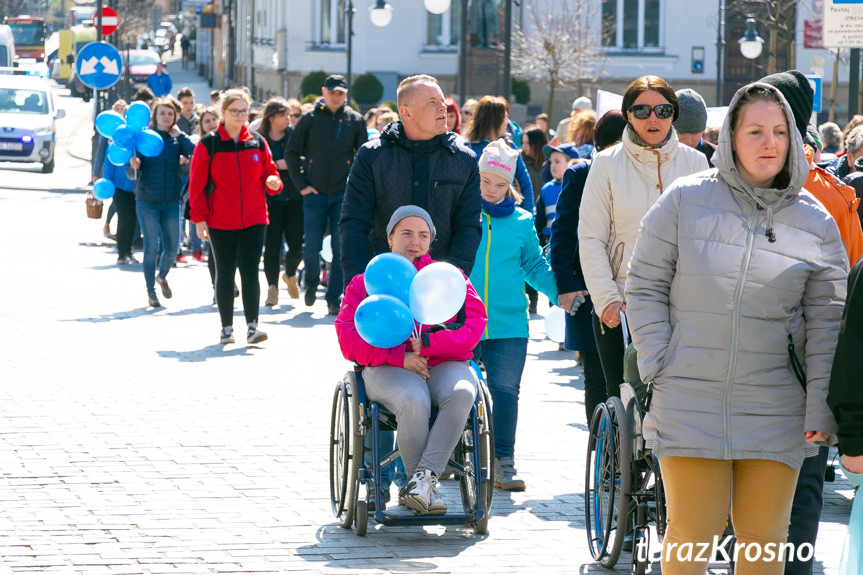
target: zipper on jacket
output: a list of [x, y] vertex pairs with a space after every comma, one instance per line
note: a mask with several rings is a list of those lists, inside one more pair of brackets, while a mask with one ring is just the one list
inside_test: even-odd
[[[486, 217], [487, 235], [487, 243], [485, 255], [485, 261], [484, 294], [484, 304], [488, 310], [489, 278], [489, 264], [491, 240], [491, 229], [490, 216], [485, 213], [481, 214]], [[489, 334], [488, 321], [484, 330], [485, 334], [485, 339], [489, 339]]]
[[740, 303], [742, 298], [746, 275], [750, 263], [757, 219], [758, 208], [754, 208], [750, 216], [747, 228], [747, 235], [746, 246], [738, 277], [733, 300], [731, 346], [731, 353], [725, 387], [723, 394], [723, 421], [724, 459], [730, 459], [731, 455], [730, 434], [731, 425], [730, 416], [730, 396], [736, 367], [739, 339]]
[[234, 144], [235, 148], [235, 157], [237, 162], [239, 190], [240, 208], [241, 229], [245, 229], [244, 218], [243, 198], [242, 181], [241, 166], [239, 158], [239, 150], [238, 148], [239, 142], [235, 140]]

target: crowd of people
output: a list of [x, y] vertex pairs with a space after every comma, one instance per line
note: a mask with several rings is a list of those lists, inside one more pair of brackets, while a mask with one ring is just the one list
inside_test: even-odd
[[[545, 113], [524, 131], [510, 119], [507, 100], [491, 95], [457, 105], [431, 76], [411, 76], [398, 85], [397, 112], [383, 107], [361, 115], [346, 104], [346, 79], [330, 75], [313, 105], [272, 97], [251, 125], [252, 97], [240, 88], [210, 95], [212, 107], [197, 106], [189, 89], [151, 100], [152, 125], [166, 144], [157, 158], [131, 158], [126, 169], [101, 161], [117, 189], [118, 265], [131, 265], [136, 224], [143, 236], [143, 268], [149, 306], [161, 306], [155, 288], [170, 299], [167, 274], [182, 253], [179, 234], [188, 218], [191, 254], [210, 266], [221, 324], [220, 343], [233, 343], [234, 276], [239, 269], [248, 344], [268, 339], [258, 324], [260, 263], [263, 254], [267, 306], [278, 305], [280, 272], [290, 298], [314, 305], [321, 282], [345, 358], [362, 366], [370, 399], [379, 400], [397, 413], [399, 446], [408, 479], [398, 498], [419, 514], [447, 511], [437, 486], [478, 387], [469, 359], [482, 363], [493, 403], [495, 487], [518, 491], [528, 487], [514, 466], [519, 389], [527, 355], [528, 323], [541, 294], [567, 312], [565, 349], [578, 351], [583, 366], [586, 417], [624, 382], [624, 329], [632, 333], [640, 377], [653, 395], [643, 433], [662, 466], [668, 510], [667, 543], [706, 542], [723, 530], [729, 510], [739, 543], [815, 543], [828, 447], [838, 442], [847, 471], [863, 473], [863, 392], [854, 381], [859, 356], [856, 293], [863, 236], [858, 210], [863, 186], [863, 116], [854, 116], [843, 131], [836, 124], [811, 125], [813, 94], [804, 75], [789, 70], [739, 89], [721, 126], [708, 126], [705, 100], [693, 89], [674, 90], [664, 79], [650, 75], [635, 79], [624, 92], [621, 107], [598, 116], [587, 97], [574, 100], [571, 114], [552, 132]], [[403, 255], [419, 270], [439, 259], [463, 271], [468, 293], [463, 310], [442, 325], [424, 327], [401, 345], [384, 351], [359, 337], [353, 316], [366, 294], [362, 276], [371, 257], [386, 251]], [[736, 573], [812, 573], [812, 561], [739, 558]], [[664, 573], [705, 573], [706, 564], [662, 556]], [[329, 234], [333, 263], [322, 275], [320, 251]], [[429, 429], [431, 407], [441, 410]]]

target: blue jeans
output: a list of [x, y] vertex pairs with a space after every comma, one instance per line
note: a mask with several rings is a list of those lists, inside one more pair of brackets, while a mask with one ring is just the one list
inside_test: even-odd
[[328, 224], [331, 238], [333, 257], [326, 295], [327, 303], [338, 305], [343, 286], [343, 277], [340, 261], [340, 246], [338, 226], [344, 192], [334, 194], [311, 194], [304, 196], [303, 201], [304, 231], [303, 258], [305, 266], [304, 279], [307, 291], [315, 292], [320, 281], [320, 253]]
[[[825, 470], [830, 452], [827, 447], [821, 446], [817, 455], [805, 459], [799, 473], [793, 501], [788, 532], [788, 542], [794, 544], [794, 549], [798, 549], [802, 543], [809, 543], [815, 546], [823, 505], [823, 489], [825, 477]], [[813, 571], [814, 557], [806, 561], [801, 561], [795, 556], [785, 564], [785, 575], [811, 575]]]
[[513, 458], [518, 414], [518, 402], [521, 378], [525, 364], [528, 339], [524, 338], [482, 340], [474, 350], [474, 361], [482, 361], [486, 372], [488, 387], [492, 397], [492, 415], [496, 458]]
[[139, 201], [136, 204], [136, 213], [143, 237], [143, 268], [148, 295], [155, 292], [155, 272], [158, 259], [159, 271], [159, 276], [164, 279], [171, 268], [177, 252], [179, 233], [178, 221], [181, 207], [179, 202], [168, 202], [158, 203]]

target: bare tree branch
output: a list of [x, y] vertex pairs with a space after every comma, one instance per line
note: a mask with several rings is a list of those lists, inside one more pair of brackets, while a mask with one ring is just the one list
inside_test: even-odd
[[511, 65], [514, 76], [526, 79], [547, 80], [550, 88], [548, 111], [552, 110], [555, 88], [574, 83], [592, 81], [599, 76], [605, 62], [601, 39], [601, 29], [595, 1], [589, 0], [525, 0], [525, 6], [529, 15], [530, 25], [523, 28], [516, 26], [514, 31], [513, 54]]

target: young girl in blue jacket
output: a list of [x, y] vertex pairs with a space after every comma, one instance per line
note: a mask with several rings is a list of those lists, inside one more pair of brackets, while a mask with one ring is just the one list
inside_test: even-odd
[[484, 149], [479, 162], [480, 184], [482, 199], [482, 237], [470, 279], [486, 306], [488, 322], [481, 341], [474, 351], [474, 358], [484, 364], [493, 405], [492, 412], [495, 440], [495, 487], [516, 491], [525, 490], [525, 482], [518, 476], [514, 463], [514, 451], [520, 383], [525, 363], [528, 339], [528, 303], [524, 289], [525, 281], [553, 301], [557, 301], [558, 295], [553, 271], [541, 251], [531, 214], [516, 206], [520, 196], [512, 186], [518, 159], [518, 152], [510, 147], [501, 139], [491, 143]]

